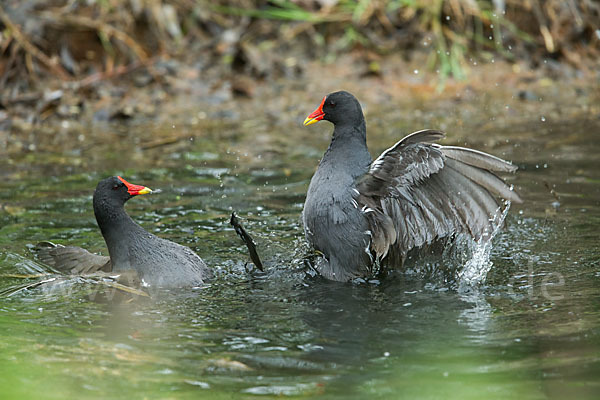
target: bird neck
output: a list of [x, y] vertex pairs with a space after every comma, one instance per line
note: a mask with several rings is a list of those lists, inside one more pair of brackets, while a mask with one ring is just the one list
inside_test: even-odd
[[138, 230], [142, 229], [126, 212], [123, 205], [118, 204], [114, 204], [108, 200], [94, 201], [94, 211], [97, 223], [101, 231], [105, 241], [115, 270], [129, 269], [129, 243]]
[[358, 139], [363, 142], [366, 148], [366, 123], [362, 116], [359, 120], [350, 122], [338, 122], [334, 125], [334, 129], [332, 137], [332, 146], [335, 141], [344, 143], [344, 139]]
[[366, 137], [366, 125], [364, 120], [358, 125], [336, 125], [333, 133], [331, 142], [321, 162], [323, 164], [334, 164], [335, 167], [342, 167], [347, 163], [350, 167], [358, 165], [360, 166], [367, 165], [372, 161], [367, 148]]

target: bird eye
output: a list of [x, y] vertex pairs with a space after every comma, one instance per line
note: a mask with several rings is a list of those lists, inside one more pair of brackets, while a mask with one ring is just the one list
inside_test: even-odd
[[119, 189], [119, 185], [117, 184], [116, 184], [111, 188], [114, 190], [115, 190]]
[[336, 104], [332, 99], [329, 103], [329, 104], [331, 107], [335, 107], [336, 105]]

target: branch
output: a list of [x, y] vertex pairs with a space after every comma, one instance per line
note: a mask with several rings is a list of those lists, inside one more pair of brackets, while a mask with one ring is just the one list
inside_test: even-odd
[[41, 16], [57, 23], [61, 23], [65, 24], [85, 27], [105, 34], [109, 37], [113, 37], [122, 42], [132, 50], [140, 61], [145, 62], [148, 56], [144, 49], [130, 36], [124, 32], [116, 28], [111, 25], [99, 20], [95, 20], [87, 17], [72, 15], [62, 15], [58, 17], [48, 12], [43, 12]]
[[11, 32], [13, 37], [26, 52], [37, 59], [51, 71], [65, 81], [70, 79], [69, 75], [60, 64], [50, 58], [38, 48], [28, 40], [18, 27], [18, 26], [14, 24], [1, 6], [0, 7], [0, 19], [3, 23]]

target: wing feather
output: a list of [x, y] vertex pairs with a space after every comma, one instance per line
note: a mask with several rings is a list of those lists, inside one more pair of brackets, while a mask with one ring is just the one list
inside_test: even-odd
[[522, 201], [518, 195], [501, 179], [488, 170], [476, 167], [451, 159], [446, 159], [446, 166], [457, 171], [471, 180], [476, 184], [486, 188], [491, 192], [498, 195], [504, 199], [516, 202], [520, 202]]
[[447, 157], [475, 167], [498, 172], [515, 172], [518, 167], [506, 161], [494, 156], [477, 150], [452, 146], [443, 146], [441, 148], [443, 154]]
[[360, 208], [366, 207], [370, 211], [366, 214], [372, 237], [371, 246], [379, 258], [385, 257], [392, 246], [395, 253], [405, 257], [408, 251], [459, 233], [465, 233], [477, 239], [484, 237], [491, 232], [493, 218], [498, 209], [497, 197], [516, 202], [521, 202], [520, 196], [493, 172], [514, 172], [517, 167], [499, 158], [480, 151], [431, 143], [444, 137], [442, 131], [424, 130], [410, 134], [382, 153], [372, 164], [368, 172], [357, 180], [354, 197]]
[[40, 242], [34, 248], [40, 261], [52, 267], [61, 272], [79, 275], [88, 274], [100, 271], [111, 272], [112, 268], [110, 257], [93, 254], [82, 248], [74, 246], [65, 246], [48, 242]]

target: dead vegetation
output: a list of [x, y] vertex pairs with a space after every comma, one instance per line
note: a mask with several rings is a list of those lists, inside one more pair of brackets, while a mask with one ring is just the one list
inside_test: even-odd
[[[343, 53], [353, 52], [363, 59], [365, 74], [379, 75], [378, 59], [386, 54], [401, 52], [408, 58], [416, 52], [427, 54], [429, 67], [439, 71], [440, 80], [448, 77], [465, 78], [465, 66], [477, 59], [504, 58], [514, 60], [527, 60], [533, 67], [547, 62], [564, 63], [584, 72], [595, 71], [600, 57], [600, 4], [591, 0], [529, 0], [525, 1], [455, 0], [414, 1], [396, 0], [270, 0], [128, 0], [93, 0], [87, 1], [61, 0], [7, 0], [0, 7], [0, 112], [16, 105], [46, 110], [57, 90], [72, 89], [82, 98], [101, 98], [100, 83], [122, 77], [139, 88], [154, 83], [168, 87], [172, 76], [229, 80], [231, 93], [237, 96], [252, 96], [253, 86], [245, 77], [252, 77], [252, 81], [282, 76], [293, 78], [301, 74], [303, 60], [318, 59], [330, 62]], [[113, 114], [127, 117], [121, 110]]]

